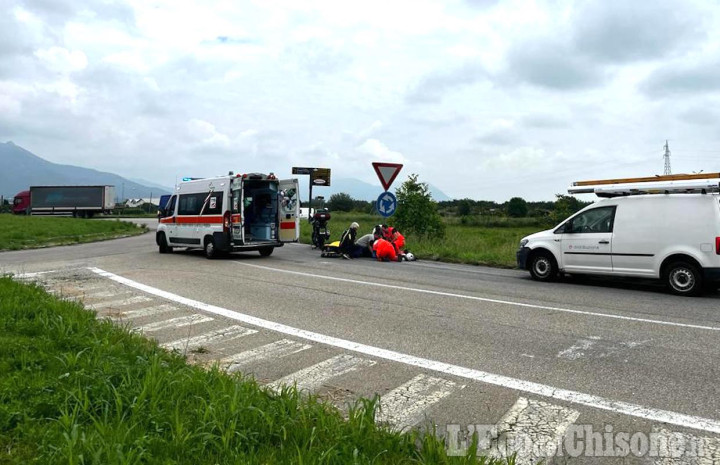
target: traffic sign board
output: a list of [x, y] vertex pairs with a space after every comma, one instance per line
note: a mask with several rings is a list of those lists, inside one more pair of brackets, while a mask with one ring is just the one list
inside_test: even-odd
[[376, 202], [376, 208], [379, 213], [384, 217], [388, 217], [394, 214], [397, 208], [397, 199], [394, 194], [388, 191], [381, 193]]
[[403, 164], [390, 163], [376, 162], [371, 163], [385, 191], [389, 190], [390, 187], [402, 168]]

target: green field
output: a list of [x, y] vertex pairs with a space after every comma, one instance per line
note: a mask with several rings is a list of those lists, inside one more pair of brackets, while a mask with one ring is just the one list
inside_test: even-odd
[[56, 299], [40, 288], [0, 277], [0, 450], [0, 465], [16, 465], [34, 463], [46, 465], [115, 464], [343, 464], [504, 463], [469, 457], [447, 457], [444, 443], [433, 435], [415, 431], [405, 434], [393, 432], [374, 422], [377, 400], [363, 400], [351, 407], [346, 419], [336, 408], [290, 389], [277, 394], [264, 390], [252, 379], [187, 364], [179, 354], [166, 352], [153, 342], [99, 319], [76, 303]]
[[[501, 218], [492, 218], [486, 219], [468, 218], [465, 222], [477, 225], [463, 225], [458, 217], [446, 221], [447, 229], [445, 239], [429, 238], [418, 238], [411, 235], [406, 235], [406, 248], [415, 254], [418, 259], [442, 261], [501, 267], [516, 267], [516, 253], [520, 239], [524, 236], [550, 227], [536, 219], [530, 218], [513, 219]], [[387, 220], [377, 215], [339, 212], [333, 213], [329, 225], [331, 232], [331, 241], [338, 240], [343, 231], [355, 220], [361, 225], [358, 235], [370, 233], [374, 225], [384, 222], [392, 225], [392, 218]], [[311, 227], [306, 218], [301, 220], [301, 241], [310, 244]]]
[[148, 230], [130, 222], [98, 220], [92, 220], [63, 217], [50, 217], [22, 216], [3, 214], [0, 217], [0, 251], [7, 250], [14, 250], [89, 242], [140, 234]]

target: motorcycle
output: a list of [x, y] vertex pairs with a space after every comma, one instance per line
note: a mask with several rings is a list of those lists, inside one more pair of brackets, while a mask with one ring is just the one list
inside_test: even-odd
[[311, 239], [313, 248], [317, 248], [322, 250], [325, 244], [330, 239], [330, 231], [328, 228], [328, 221], [330, 220], [331, 216], [327, 209], [320, 209], [315, 211], [311, 218], [312, 228], [312, 235]]

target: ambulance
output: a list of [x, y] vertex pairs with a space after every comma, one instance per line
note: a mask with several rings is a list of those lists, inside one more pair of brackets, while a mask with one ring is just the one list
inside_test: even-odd
[[258, 251], [262, 257], [271, 255], [276, 247], [280, 247], [289, 242], [297, 242], [299, 238], [300, 201], [297, 179], [280, 180], [272, 173], [267, 175], [259, 173], [237, 174], [230, 173], [226, 176], [207, 178], [191, 178], [180, 183], [164, 208], [160, 210], [156, 241], [160, 253], [169, 253], [175, 248], [202, 249], [206, 257], [212, 259], [231, 252]]

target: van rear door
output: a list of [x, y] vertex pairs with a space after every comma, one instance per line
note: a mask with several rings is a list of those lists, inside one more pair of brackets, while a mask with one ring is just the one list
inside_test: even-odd
[[278, 208], [279, 222], [279, 240], [282, 242], [298, 242], [300, 233], [300, 221], [299, 223], [300, 214], [299, 184], [297, 179], [279, 180]]

